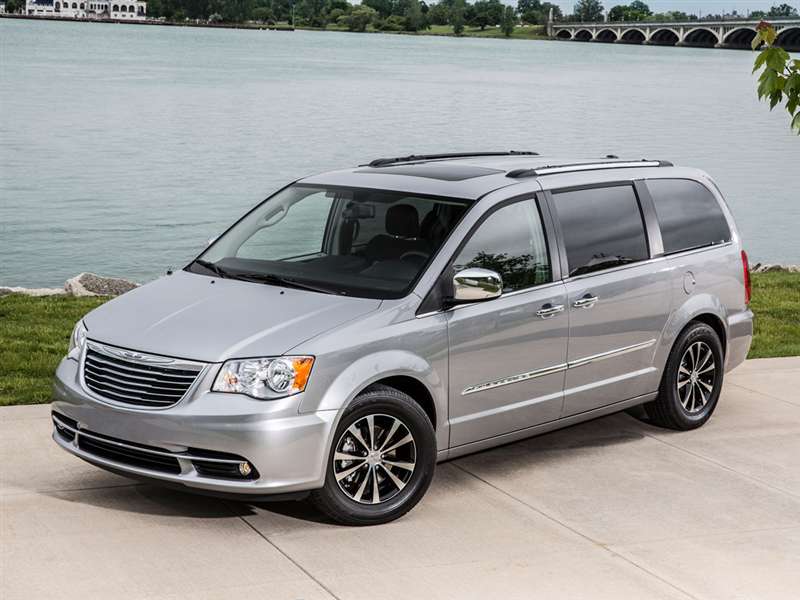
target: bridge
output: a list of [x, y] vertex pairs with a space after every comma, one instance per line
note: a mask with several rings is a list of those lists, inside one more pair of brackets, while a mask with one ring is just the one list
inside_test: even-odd
[[[695, 47], [749, 49], [756, 34], [756, 29], [760, 21], [701, 21], [679, 22], [587, 22], [583, 23], [549, 22], [547, 26], [547, 34], [553, 39], [594, 42], [661, 45], [666, 46], [690, 46]], [[775, 44], [789, 51], [800, 51], [800, 19], [770, 21], [778, 34]]]

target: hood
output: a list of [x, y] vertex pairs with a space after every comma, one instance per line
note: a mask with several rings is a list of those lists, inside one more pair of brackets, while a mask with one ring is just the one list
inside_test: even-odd
[[215, 278], [179, 271], [113, 299], [90, 313], [84, 318], [89, 339], [133, 350], [206, 362], [219, 362], [232, 358], [280, 355], [304, 341], [376, 309], [381, 304], [380, 300], [347, 297], [235, 280]]

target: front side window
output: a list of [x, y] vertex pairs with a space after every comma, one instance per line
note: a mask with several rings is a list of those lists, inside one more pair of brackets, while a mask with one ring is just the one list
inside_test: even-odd
[[550, 263], [542, 224], [536, 204], [531, 200], [525, 200], [497, 209], [486, 218], [472, 235], [454, 260], [453, 267], [456, 272], [471, 267], [479, 267], [495, 271], [502, 277], [504, 293], [526, 288], [551, 281]]
[[406, 294], [467, 209], [469, 201], [367, 189], [328, 188], [323, 186], [293, 185], [283, 190], [260, 205], [224, 234], [186, 269], [193, 272], [265, 283], [300, 287], [328, 293], [376, 298], [399, 298]]
[[569, 276], [575, 276], [648, 259], [649, 255], [644, 225], [637, 198], [632, 186], [624, 185], [553, 193], [557, 216], [561, 226], [567, 253]]
[[647, 181], [647, 186], [653, 199], [662, 237], [665, 253], [668, 254], [730, 241], [731, 235], [727, 221], [717, 200], [707, 188], [696, 181], [679, 179], [655, 179]]

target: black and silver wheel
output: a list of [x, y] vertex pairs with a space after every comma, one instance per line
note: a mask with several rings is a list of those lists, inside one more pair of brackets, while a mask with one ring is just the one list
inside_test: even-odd
[[657, 399], [644, 405], [649, 422], [656, 425], [677, 430], [688, 430], [701, 426], [709, 419], [717, 404], [722, 386], [724, 371], [722, 344], [716, 331], [707, 324], [693, 321], [678, 337], [668, 359]]
[[389, 386], [375, 385], [366, 390], [356, 398], [343, 416], [337, 428], [327, 468], [325, 486], [312, 494], [313, 500], [321, 510], [338, 522], [355, 525], [367, 525], [387, 522], [402, 516], [420, 500], [430, 484], [436, 460], [436, 447], [433, 426], [423, 409], [409, 396]]
[[679, 365], [676, 381], [676, 391], [682, 406], [689, 414], [695, 414], [701, 412], [711, 398], [717, 373], [716, 363], [712, 350], [704, 340], [692, 342], [684, 352]]

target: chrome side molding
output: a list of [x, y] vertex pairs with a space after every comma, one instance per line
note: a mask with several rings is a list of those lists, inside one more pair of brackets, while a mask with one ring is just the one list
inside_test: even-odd
[[520, 382], [564, 371], [568, 368], [568, 364], [564, 363], [559, 365], [519, 374], [493, 381], [479, 384], [465, 388], [460, 395], [466, 395]]
[[470, 386], [461, 391], [461, 395], [467, 395], [503, 386], [521, 382], [583, 366], [599, 361], [637, 351], [646, 349], [654, 345], [658, 341], [654, 338], [647, 341], [606, 352], [593, 355], [570, 362], [523, 373], [496, 380]]

